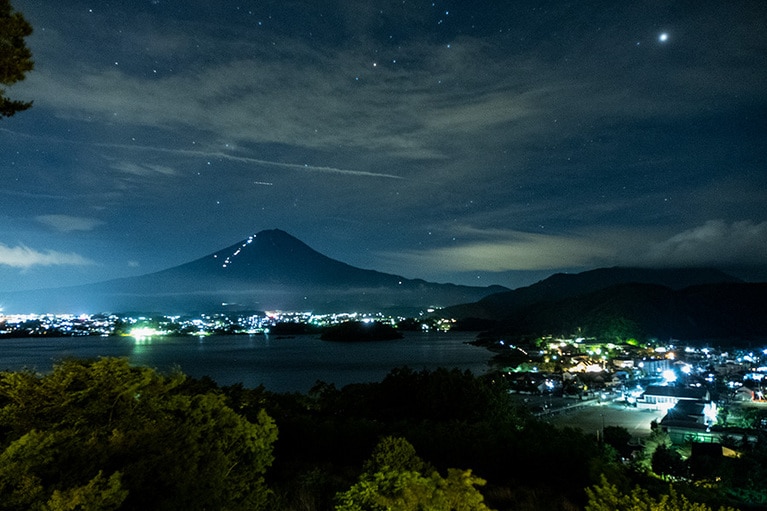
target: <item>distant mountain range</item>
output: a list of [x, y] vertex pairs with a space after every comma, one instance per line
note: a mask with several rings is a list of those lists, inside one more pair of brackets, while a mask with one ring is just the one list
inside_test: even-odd
[[386, 311], [409, 314], [431, 306], [446, 307], [438, 312], [444, 316], [461, 319], [468, 325], [475, 319], [492, 321], [496, 333], [520, 337], [581, 332], [583, 336], [694, 339], [753, 339], [767, 336], [767, 284], [746, 283], [716, 269], [689, 269], [602, 268], [575, 274], [556, 274], [533, 285], [513, 290], [500, 286], [476, 287], [434, 283], [358, 268], [322, 255], [282, 230], [266, 230], [217, 252], [185, 264], [154, 273], [80, 286], [13, 293], [0, 296], [6, 313], [49, 312], [67, 313], [90, 312], [131, 312], [173, 314], [281, 310], [309, 310], [317, 312]]
[[579, 334], [604, 338], [649, 338], [689, 340], [756, 340], [767, 337], [767, 283], [746, 283], [715, 269], [671, 269], [603, 268], [576, 274], [557, 274], [530, 286], [488, 296], [474, 303], [447, 308], [440, 313], [453, 317], [492, 319], [495, 334], [519, 337]]
[[501, 286], [477, 287], [433, 283], [355, 267], [322, 255], [286, 232], [277, 229], [263, 231], [227, 248], [188, 263], [150, 274], [72, 287], [11, 293], [1, 297], [6, 312], [128, 312], [133, 311], [178, 314], [196, 312], [286, 310], [309, 310], [324, 312], [400, 309], [421, 309], [431, 306], [445, 306], [475, 301], [494, 293], [509, 290]]

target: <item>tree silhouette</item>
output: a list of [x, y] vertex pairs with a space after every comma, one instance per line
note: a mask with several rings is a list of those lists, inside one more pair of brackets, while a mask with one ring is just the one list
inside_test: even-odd
[[[27, 72], [32, 70], [34, 65], [31, 52], [26, 45], [24, 39], [32, 33], [32, 27], [21, 13], [14, 11], [9, 0], [0, 0], [0, 85], [9, 86], [24, 79]], [[5, 90], [0, 87], [0, 118], [13, 116], [17, 112], [25, 110], [31, 107], [32, 103], [9, 99], [5, 95]]]
[[653, 472], [665, 478], [666, 476], [676, 477], [684, 475], [684, 463], [680, 455], [674, 449], [661, 443], [655, 450], [652, 455], [651, 464]]

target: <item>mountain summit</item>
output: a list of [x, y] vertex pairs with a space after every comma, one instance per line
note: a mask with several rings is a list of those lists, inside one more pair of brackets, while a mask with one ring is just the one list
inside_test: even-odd
[[4, 297], [6, 311], [23, 312], [137, 311], [167, 313], [268, 310], [367, 311], [400, 308], [423, 308], [431, 306], [445, 306], [474, 301], [494, 293], [509, 290], [501, 286], [479, 287], [439, 284], [354, 267], [321, 254], [288, 233], [276, 229], [262, 231], [235, 244], [194, 261], [154, 273], [80, 286], [10, 294]]
[[314, 287], [321, 286], [346, 287], [350, 286], [377, 287], [397, 284], [404, 279], [398, 276], [357, 268], [330, 258], [314, 250], [298, 239], [279, 229], [262, 231], [238, 243], [205, 257], [155, 274], [166, 276], [181, 275], [222, 280], [240, 287], [245, 283], [260, 284], [280, 284], [290, 286], [303, 286]]

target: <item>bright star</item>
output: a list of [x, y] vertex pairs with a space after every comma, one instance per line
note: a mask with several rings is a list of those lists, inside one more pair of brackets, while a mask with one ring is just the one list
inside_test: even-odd
[[668, 35], [665, 31], [664, 33], [661, 33], [658, 38], [659, 42], [666, 42], [668, 39]]

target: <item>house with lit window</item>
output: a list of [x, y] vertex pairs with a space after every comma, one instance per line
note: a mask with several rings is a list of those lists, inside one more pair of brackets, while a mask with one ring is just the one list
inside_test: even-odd
[[[655, 406], [657, 410], [667, 408], [667, 413], [660, 422], [661, 429], [670, 435], [672, 442], [679, 444], [690, 441], [705, 442], [717, 442], [722, 433], [713, 433], [712, 428], [717, 422], [717, 408], [715, 403], [710, 401], [708, 391], [702, 387], [681, 387], [655, 386], [656, 388], [648, 388], [645, 393], [645, 402], [649, 401], [655, 401], [654, 405], [645, 404], [645, 406]], [[650, 391], [649, 397], [646, 395]]]
[[656, 410], [673, 408], [679, 401], [689, 401], [694, 402], [699, 401], [706, 402], [710, 401], [710, 395], [707, 389], [703, 387], [689, 387], [658, 385], [649, 385], [637, 400], [637, 406]]

